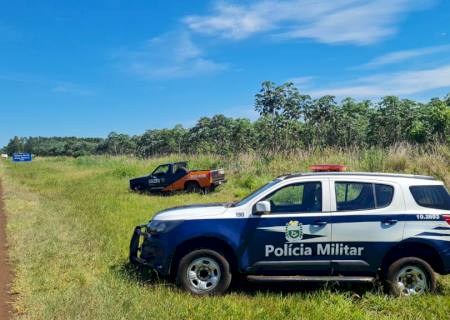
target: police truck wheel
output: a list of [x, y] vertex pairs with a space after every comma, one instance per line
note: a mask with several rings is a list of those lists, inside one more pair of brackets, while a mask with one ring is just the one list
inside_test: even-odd
[[200, 249], [191, 252], [184, 256], [180, 261], [177, 274], [177, 285], [189, 292], [190, 292], [196, 295], [219, 295], [226, 292], [230, 285], [232, 277], [229, 264], [222, 254], [212, 250], [206, 249]]
[[436, 288], [436, 278], [432, 267], [425, 261], [419, 258], [413, 257], [405, 257], [393, 262], [390, 266], [387, 273], [387, 281], [389, 292], [396, 296], [402, 296], [419, 295], [428, 292], [433, 292]]

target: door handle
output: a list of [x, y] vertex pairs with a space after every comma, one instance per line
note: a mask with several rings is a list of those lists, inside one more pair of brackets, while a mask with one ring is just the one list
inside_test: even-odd
[[399, 221], [396, 219], [386, 219], [382, 221], [383, 224], [388, 225], [393, 225], [397, 223]]
[[314, 221], [312, 225], [315, 226], [323, 226], [327, 225], [328, 222], [326, 221], [321, 220], [317, 220], [315, 221]]

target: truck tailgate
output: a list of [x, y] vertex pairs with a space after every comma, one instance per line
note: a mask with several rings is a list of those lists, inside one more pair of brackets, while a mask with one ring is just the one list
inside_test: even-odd
[[225, 180], [225, 174], [223, 169], [218, 169], [216, 170], [211, 170], [212, 183], [224, 182]]

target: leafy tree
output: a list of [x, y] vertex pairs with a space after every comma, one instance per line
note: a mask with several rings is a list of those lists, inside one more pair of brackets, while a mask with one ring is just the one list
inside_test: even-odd
[[177, 125], [172, 129], [150, 130], [146, 131], [142, 136], [137, 138], [136, 145], [136, 154], [142, 157], [148, 157], [163, 154], [178, 153], [182, 151], [181, 149], [183, 145], [184, 137], [186, 131], [182, 126]]
[[427, 107], [423, 107], [424, 111], [422, 112], [425, 114], [424, 119], [425, 126], [428, 128], [431, 136], [431, 140], [442, 143], [450, 143], [450, 95], [448, 95], [444, 101], [437, 99], [432, 99]]
[[338, 107], [333, 96], [325, 96], [314, 100], [312, 103], [307, 105], [304, 112], [304, 118], [306, 126], [306, 134], [308, 139], [307, 144], [311, 147], [322, 147], [328, 145], [332, 145], [336, 143], [336, 136], [335, 131], [337, 123]]
[[262, 119], [259, 125], [264, 127], [265, 142], [262, 146], [270, 152], [275, 153], [285, 149], [284, 147], [295, 145], [294, 140], [298, 137], [289, 129], [297, 128], [296, 122], [301, 118], [303, 111], [309, 107], [311, 98], [307, 95], [301, 95], [296, 87], [290, 81], [280, 86], [276, 86], [273, 82], [265, 81], [262, 85], [261, 91], [255, 95], [255, 109], [260, 115]]
[[202, 117], [193, 128], [190, 129], [188, 133], [188, 144], [191, 149], [190, 152], [203, 153], [216, 153], [224, 155], [232, 153], [232, 137], [234, 124], [234, 120], [223, 115], [216, 115], [211, 118], [206, 117]]
[[371, 114], [370, 123], [370, 137], [369, 139], [371, 144], [385, 146], [392, 145], [397, 143], [410, 141], [410, 133], [412, 129], [413, 122], [417, 114], [417, 110], [419, 106], [416, 102], [409, 100], [401, 100], [397, 97], [391, 96], [386, 96], [377, 105], [374, 113]]
[[233, 120], [231, 136], [232, 154], [239, 154], [248, 152], [254, 149], [256, 144], [256, 134], [255, 127], [249, 119], [240, 118]]
[[98, 145], [97, 150], [100, 153], [104, 153], [112, 155], [118, 155], [133, 154], [136, 148], [135, 141], [131, 139], [129, 135], [123, 134], [119, 134], [115, 132], [111, 132], [105, 140]]
[[23, 152], [25, 148], [23, 141], [23, 139], [22, 139], [17, 136], [15, 136], [15, 137], [11, 139], [5, 148], [6, 153], [10, 155], [11, 155], [16, 152]]
[[337, 108], [335, 118], [335, 127], [329, 131], [335, 130], [335, 144], [343, 148], [352, 146], [361, 147], [365, 146], [367, 142], [367, 137], [369, 126], [369, 118], [372, 111], [370, 101], [355, 102], [352, 98], [347, 98], [342, 101], [341, 106]]

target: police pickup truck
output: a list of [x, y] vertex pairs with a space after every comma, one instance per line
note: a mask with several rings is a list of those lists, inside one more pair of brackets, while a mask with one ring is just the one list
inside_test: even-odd
[[191, 205], [169, 209], [159, 212], [148, 224], [135, 227], [130, 246], [130, 258], [132, 262], [147, 266], [157, 271], [161, 276], [176, 280], [178, 285], [191, 293], [200, 295], [224, 293], [230, 285], [232, 277], [241, 274], [254, 281], [289, 281], [293, 280], [336, 281], [371, 281], [375, 279], [382, 279], [390, 292], [396, 295], [410, 295], [433, 291], [436, 287], [436, 274], [450, 274], [450, 196], [443, 183], [431, 177], [399, 174], [340, 172], [301, 173], [279, 177], [260, 188], [239, 202], [222, 204]]

